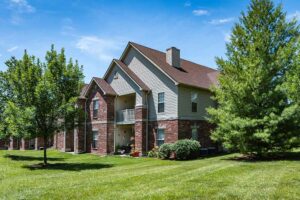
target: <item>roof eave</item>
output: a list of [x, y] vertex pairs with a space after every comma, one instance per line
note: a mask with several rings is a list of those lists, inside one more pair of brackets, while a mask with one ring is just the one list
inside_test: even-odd
[[181, 85], [186, 86], [196, 88], [207, 91], [211, 91], [210, 88], [207, 88], [194, 85], [183, 83], [179, 83], [175, 85], [180, 86]]
[[94, 81], [97, 86], [102, 90], [104, 95], [115, 96], [118, 94], [114, 94], [105, 92], [105, 90], [103, 90], [103, 89], [98, 83], [95, 79], [95, 77], [93, 77], [90, 82], [87, 89], [86, 89], [84, 94], [83, 95], [87, 100], [86, 96], [88, 91], [89, 91], [93, 81]]

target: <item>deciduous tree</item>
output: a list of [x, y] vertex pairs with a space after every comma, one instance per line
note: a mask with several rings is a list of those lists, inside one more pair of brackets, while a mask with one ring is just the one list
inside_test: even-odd
[[44, 137], [44, 164], [47, 165], [47, 146], [49, 137], [51, 137], [55, 131], [74, 128], [78, 115], [78, 110], [75, 106], [83, 84], [83, 79], [82, 66], [79, 66], [78, 62], [73, 63], [71, 59], [67, 63], [65, 57], [64, 48], [58, 54], [53, 45], [50, 51], [47, 52], [45, 62], [41, 62], [33, 56], [29, 56], [25, 50], [23, 58], [19, 60], [13, 57], [6, 62], [8, 69], [0, 74], [0, 90], [3, 94], [0, 98], [0, 109], [4, 112], [1, 116], [0, 131], [1, 135], [23, 138]]

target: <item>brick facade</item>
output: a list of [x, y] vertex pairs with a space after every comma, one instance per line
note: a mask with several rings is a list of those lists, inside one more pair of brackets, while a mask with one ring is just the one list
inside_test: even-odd
[[0, 150], [3, 149], [7, 149], [9, 145], [9, 140], [7, 139], [0, 139]]
[[77, 103], [78, 107], [81, 108], [82, 112], [80, 116], [79, 117], [79, 123], [75, 129], [74, 130], [74, 152], [77, 153], [82, 153], [86, 151], [86, 141], [85, 132], [86, 128], [85, 123], [85, 113], [86, 99], [79, 99]]
[[197, 129], [197, 136], [202, 148], [215, 147], [216, 147], [216, 145], [210, 138], [210, 131], [214, 129], [214, 125], [210, 124], [208, 121], [202, 120], [179, 120], [179, 139], [190, 138], [192, 138], [192, 127], [193, 127]]
[[[88, 99], [81, 99], [79, 104], [84, 111], [86, 106], [86, 126], [84, 120], [82, 124], [74, 130], [67, 134], [66, 140], [67, 146], [72, 143], [73, 147], [69, 147], [72, 152], [79, 153], [83, 152], [94, 153], [103, 155], [114, 153], [114, 140], [115, 118], [115, 97], [110, 95], [105, 95], [101, 89], [94, 84], [87, 95]], [[196, 128], [197, 130], [197, 136], [202, 148], [215, 147], [217, 146], [210, 140], [210, 131], [215, 127], [203, 120], [181, 120], [177, 119], [167, 120], [151, 121], [147, 122], [147, 108], [142, 106], [137, 106], [135, 109], [134, 137], [135, 135], [135, 150], [143, 152], [149, 151], [156, 145], [157, 133], [158, 129], [164, 129], [164, 143], [173, 143], [180, 139], [188, 139], [192, 138], [192, 130]], [[64, 149], [64, 134], [60, 132], [54, 135], [54, 147], [58, 149]], [[93, 111], [93, 104], [95, 100], [99, 100], [99, 106], [97, 116], [94, 116]], [[97, 148], [92, 148], [93, 136], [93, 132], [98, 132]], [[147, 130], [148, 132], [148, 139], [147, 136]]]
[[135, 150], [145, 152], [146, 150], [146, 130], [147, 126], [146, 122], [147, 118], [147, 108], [141, 106], [135, 108], [135, 122], [134, 126], [135, 134]]
[[30, 141], [31, 140], [22, 138], [21, 141], [20, 150], [26, 150], [30, 149]]
[[155, 146], [156, 144], [156, 137], [157, 129], [162, 128], [160, 129], [164, 129], [165, 137], [165, 143], [173, 143], [177, 141], [179, 139], [188, 139], [192, 138], [192, 128], [195, 127], [197, 128], [198, 141], [200, 142], [202, 148], [215, 147], [216, 147], [216, 145], [210, 138], [210, 132], [215, 127], [206, 121], [202, 120], [163, 120], [161, 121], [155, 121], [149, 122], [149, 150]]
[[58, 133], [54, 134], [53, 140], [54, 142], [53, 146], [56, 150], [57, 149], [61, 151], [64, 151], [64, 133], [62, 132], [56, 132]]
[[157, 131], [159, 128], [164, 129], [165, 137], [165, 143], [173, 143], [177, 141], [178, 139], [178, 120], [163, 120], [159, 121], [153, 121], [149, 122], [149, 146], [148, 150], [150, 150], [154, 147], [156, 146], [156, 135]]
[[9, 148], [7, 149], [12, 150], [19, 150], [20, 148], [20, 140], [14, 137], [10, 137], [9, 142]]
[[42, 137], [38, 137], [36, 138], [35, 139], [35, 150], [38, 150], [44, 147], [44, 139]]
[[[86, 151], [88, 152], [100, 154], [108, 154], [114, 152], [114, 118], [115, 114], [114, 101], [115, 96], [104, 95], [103, 91], [98, 87], [94, 87], [91, 91], [87, 100], [87, 139], [87, 147]], [[98, 140], [97, 149], [92, 148], [93, 131], [98, 131]], [[93, 106], [94, 100], [99, 100], [99, 107], [97, 117], [93, 116]]]

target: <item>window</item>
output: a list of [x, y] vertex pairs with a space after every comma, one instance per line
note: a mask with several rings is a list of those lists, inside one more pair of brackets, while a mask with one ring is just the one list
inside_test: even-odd
[[198, 94], [194, 92], [191, 93], [191, 98], [192, 112], [197, 112], [197, 104]]
[[162, 93], [158, 93], [158, 113], [164, 112], [164, 92], [160, 92]]
[[157, 129], [156, 140], [156, 145], [158, 146], [162, 146], [160, 145], [164, 144], [164, 135], [165, 137], [164, 129]]
[[198, 130], [197, 132], [198, 128], [196, 127], [192, 127], [192, 138], [191, 139], [198, 141]]
[[93, 118], [97, 118], [98, 116], [99, 104], [99, 100], [93, 100]]
[[93, 149], [97, 149], [98, 147], [98, 131], [93, 131], [92, 134], [93, 135], [92, 142], [92, 147]]

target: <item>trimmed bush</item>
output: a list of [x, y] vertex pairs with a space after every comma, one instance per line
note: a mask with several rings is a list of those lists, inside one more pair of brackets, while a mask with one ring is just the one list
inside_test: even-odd
[[154, 147], [151, 151], [148, 152], [148, 157], [153, 157], [157, 158], [158, 156], [158, 147]]
[[173, 149], [176, 155], [176, 159], [181, 160], [193, 159], [198, 157], [200, 153], [200, 144], [198, 141], [194, 140], [185, 139], [183, 140], [179, 140], [174, 144]]
[[159, 158], [163, 159], [167, 159], [169, 158], [171, 153], [173, 149], [173, 144], [168, 143], [164, 143], [166, 144], [162, 144], [159, 148], [158, 155]]

